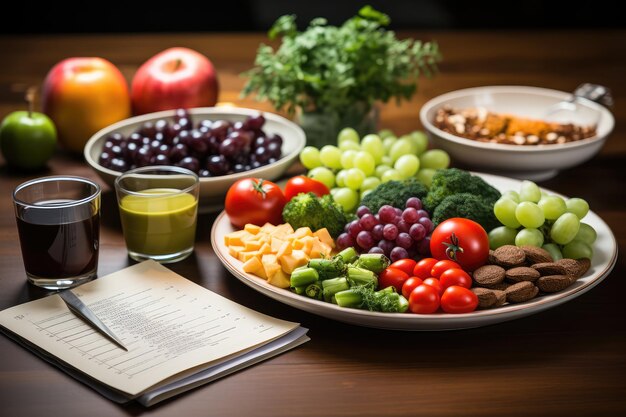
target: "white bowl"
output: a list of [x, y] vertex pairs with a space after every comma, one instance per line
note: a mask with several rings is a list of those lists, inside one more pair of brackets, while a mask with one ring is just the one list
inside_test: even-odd
[[[266, 120], [263, 129], [266, 133], [278, 134], [283, 138], [282, 157], [274, 163], [244, 172], [221, 176], [205, 178], [200, 178], [200, 207], [204, 212], [220, 208], [223, 204], [223, 199], [229, 187], [237, 180], [247, 177], [257, 177], [269, 180], [274, 180], [278, 178], [289, 168], [305, 145], [306, 139], [304, 132], [298, 125], [278, 115], [266, 112], [262, 112]], [[114, 181], [122, 173], [101, 166], [98, 162], [101, 151], [106, 139], [110, 134], [119, 132], [124, 135], [128, 135], [134, 132], [147, 121], [153, 121], [174, 117], [175, 110], [169, 110], [134, 117], [120, 121], [101, 130], [91, 137], [84, 148], [84, 155], [87, 162], [109, 186], [113, 187]], [[259, 110], [225, 107], [212, 107], [208, 108], [196, 108], [188, 110], [194, 124], [201, 120], [227, 120], [232, 122], [243, 121], [249, 116], [259, 114]]]
[[578, 165], [593, 157], [603, 146], [614, 125], [614, 118], [610, 111], [598, 104], [584, 99], [577, 101], [574, 123], [582, 125], [597, 124], [597, 136], [578, 141], [560, 144], [522, 146], [480, 142], [451, 134], [435, 127], [433, 123], [437, 110], [444, 106], [460, 109], [475, 107], [483, 107], [490, 111], [511, 114], [543, 120], [549, 107], [563, 100], [567, 100], [572, 94], [555, 90], [534, 87], [516, 86], [486, 86], [459, 90], [444, 94], [430, 100], [420, 110], [420, 119], [430, 138], [436, 147], [446, 150], [456, 162], [474, 170], [490, 172], [522, 179], [543, 180], [556, 175], [558, 171]]

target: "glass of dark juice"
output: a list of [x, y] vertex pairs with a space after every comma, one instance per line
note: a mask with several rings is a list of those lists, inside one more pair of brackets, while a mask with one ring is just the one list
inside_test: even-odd
[[101, 191], [99, 185], [85, 178], [70, 176], [53, 176], [35, 179], [19, 185], [13, 193], [13, 199], [22, 254], [28, 281], [37, 286], [53, 290], [71, 288], [96, 277], [99, 246], [100, 200]]

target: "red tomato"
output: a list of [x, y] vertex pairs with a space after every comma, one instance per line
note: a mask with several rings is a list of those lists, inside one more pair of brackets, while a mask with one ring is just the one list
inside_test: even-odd
[[451, 218], [439, 224], [432, 233], [430, 244], [431, 253], [433, 257], [441, 260], [446, 259], [455, 261], [465, 270], [472, 271], [483, 265], [487, 262], [489, 253], [489, 241], [487, 233], [480, 224], [468, 219], [462, 218]]
[[402, 287], [402, 295], [407, 299], [408, 299], [411, 293], [417, 286], [422, 285], [423, 281], [418, 277], [413, 276], [413, 277], [408, 278], [404, 283]]
[[390, 267], [399, 269], [405, 272], [408, 276], [412, 276], [413, 275], [413, 271], [416, 265], [416, 261], [412, 259], [401, 259], [391, 264]]
[[300, 175], [290, 178], [286, 184], [284, 193], [287, 200], [288, 201], [300, 193], [305, 193], [312, 192], [320, 197], [330, 193], [329, 188], [321, 182], [303, 175]]
[[456, 268], [461, 268], [461, 266], [457, 263], [453, 261], [447, 260], [441, 260], [436, 263], [433, 267], [431, 271], [431, 275], [429, 276], [439, 279], [442, 273], [449, 269]]
[[460, 286], [466, 288], [471, 288], [472, 284], [472, 280], [468, 273], [458, 268], [452, 268], [447, 270], [442, 273], [439, 279], [441, 285], [443, 289], [447, 288], [454, 285]]
[[441, 297], [441, 307], [445, 312], [454, 314], [467, 313], [474, 311], [478, 304], [478, 297], [470, 290], [466, 288], [454, 285], [446, 289]]
[[411, 293], [409, 297], [409, 308], [413, 313], [420, 314], [427, 314], [435, 312], [440, 307], [440, 296], [436, 289], [428, 285], [422, 284], [415, 288]]
[[426, 279], [423, 282], [423, 284], [428, 285], [436, 289], [439, 295], [441, 295], [442, 294], [444, 289], [441, 285], [440, 281], [435, 278], [431, 277]]
[[433, 267], [439, 260], [432, 258], [425, 258], [416, 263], [416, 264], [412, 275], [420, 278], [425, 279], [431, 277], [431, 272]]
[[395, 287], [398, 293], [402, 293], [402, 288], [405, 281], [409, 279], [409, 275], [403, 271], [396, 268], [389, 267], [383, 270], [379, 276], [379, 288], [382, 289], [392, 286]]
[[234, 183], [228, 190], [225, 201], [225, 210], [229, 217], [231, 222], [235, 227], [242, 228], [249, 223], [261, 226], [267, 223], [277, 225], [282, 223], [282, 211], [286, 203], [286, 199], [281, 190], [277, 185], [272, 182], [255, 178], [245, 178]]

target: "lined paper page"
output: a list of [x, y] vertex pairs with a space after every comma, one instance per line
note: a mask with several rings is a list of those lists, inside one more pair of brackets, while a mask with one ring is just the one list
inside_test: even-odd
[[296, 328], [298, 324], [273, 318], [244, 307], [191, 282], [153, 261], [146, 261], [83, 285], [73, 291], [123, 342], [128, 352], [118, 347], [71, 313], [57, 294], [1, 311], [0, 324], [79, 370], [116, 389], [131, 395], [136, 395], [179, 373], [250, 349], [279, 337]]

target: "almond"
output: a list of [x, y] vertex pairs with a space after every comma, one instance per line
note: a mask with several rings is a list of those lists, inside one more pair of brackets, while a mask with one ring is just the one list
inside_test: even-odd
[[495, 259], [497, 264], [503, 267], [508, 268], [520, 266], [523, 266], [526, 258], [524, 251], [520, 248], [516, 246], [512, 245], [505, 245], [500, 247], [495, 250], [493, 255]]
[[565, 267], [555, 262], [546, 262], [534, 264], [530, 267], [534, 269], [542, 276], [551, 275], [564, 275], [568, 273]]
[[528, 267], [517, 267], [509, 269], [505, 272], [505, 276], [507, 280], [515, 282], [525, 281], [529, 281], [534, 282], [540, 277], [540, 273], [535, 269]]
[[483, 309], [489, 308], [495, 306], [498, 300], [493, 290], [488, 289], [484, 288], [477, 287], [470, 290], [477, 296], [478, 300], [478, 308]]
[[533, 246], [523, 246], [520, 248], [524, 251], [526, 258], [526, 263], [533, 264], [549, 262], [553, 262], [553, 258], [548, 251], [542, 248]]
[[505, 290], [507, 301], [513, 303], [519, 303], [527, 301], [535, 297], [539, 290], [532, 282], [528, 281], [524, 281], [517, 283], [510, 286]]
[[573, 279], [577, 279], [581, 277], [586, 271], [589, 267], [585, 268], [585, 264], [581, 263], [574, 259], [564, 258], [555, 262], [564, 268], [565, 268], [566, 274], [573, 278]]
[[500, 283], [504, 280], [505, 276], [505, 269], [497, 265], [485, 265], [473, 271], [473, 278], [476, 283], [480, 286], [485, 287], [489, 287]]
[[570, 286], [573, 282], [570, 276], [566, 275], [550, 275], [548, 276], [543, 276], [538, 279], [536, 283], [538, 287], [542, 292], [551, 293], [557, 292], [562, 290]]

